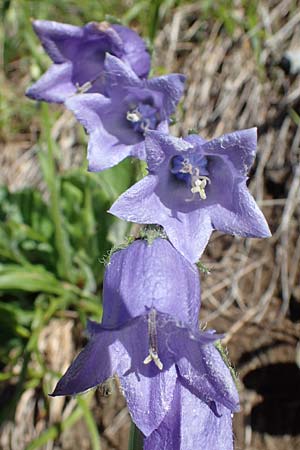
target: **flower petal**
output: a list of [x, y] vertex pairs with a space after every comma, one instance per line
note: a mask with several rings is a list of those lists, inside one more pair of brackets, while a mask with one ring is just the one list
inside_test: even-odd
[[158, 168], [166, 159], [166, 157], [170, 157], [177, 153], [185, 152], [192, 148], [192, 144], [182, 139], [177, 138], [170, 135], [164, 132], [164, 130], [148, 130], [146, 134], [145, 144], [146, 146], [147, 161], [150, 172], [155, 172]]
[[165, 115], [162, 119], [166, 119], [169, 116], [174, 113], [177, 105], [180, 99], [183, 94], [184, 89], [184, 85], [186, 78], [183, 74], [171, 74], [166, 76], [156, 77], [151, 79], [146, 82], [146, 86], [152, 90], [154, 90], [162, 94], [162, 98], [161, 111], [163, 111]]
[[222, 207], [222, 205], [215, 205], [215, 207], [211, 209], [211, 219], [214, 228], [225, 233], [247, 237], [265, 238], [272, 236], [265, 218], [246, 186], [246, 181], [243, 181], [238, 184], [236, 183], [233, 188], [232, 196], [235, 200], [230, 209]]
[[[86, 346], [77, 357], [57, 384], [52, 396], [67, 395], [74, 395], [85, 391], [102, 383], [108, 378], [114, 375], [117, 371], [120, 358], [120, 353], [124, 348], [117, 339], [117, 333], [100, 329], [92, 337]], [[122, 358], [122, 365], [130, 366], [130, 359], [127, 353], [123, 351]]]
[[144, 450], [192, 450], [196, 449], [219, 450], [233, 450], [232, 420], [230, 411], [221, 405], [217, 405], [221, 415], [214, 414], [213, 410], [177, 381], [172, 403], [168, 412], [158, 428], [148, 437], [144, 439]]
[[243, 177], [247, 176], [248, 172], [254, 161], [257, 144], [257, 129], [254, 128], [233, 132], [212, 140], [202, 145], [201, 149], [205, 155], [219, 155], [224, 157], [232, 166], [232, 170]]
[[[137, 140], [137, 136], [130, 128], [123, 124], [121, 114], [117, 111], [112, 111], [111, 100], [100, 94], [81, 94], [68, 99], [65, 104], [71, 110], [86, 129], [90, 135], [88, 149], [89, 171], [100, 171], [106, 169], [115, 165], [128, 156], [137, 152], [136, 146]], [[117, 129], [117, 133], [113, 135], [114, 129]], [[132, 144], [127, 143], [131, 140]]]
[[200, 209], [195, 209], [189, 212], [171, 211], [169, 215], [165, 215], [157, 222], [164, 227], [170, 241], [179, 252], [191, 262], [193, 263], [198, 261], [205, 249], [213, 230], [210, 217], [208, 212], [204, 207]]
[[[122, 91], [124, 91], [124, 87], [129, 86], [139, 86], [141, 83], [141, 81], [132, 69], [125, 63], [118, 58], [108, 53], [107, 53], [105, 58], [104, 69], [104, 75], [107, 81], [107, 90], [109, 97], [113, 98], [117, 98], [120, 103], [119, 90], [119, 86], [123, 87]], [[117, 87], [117, 92], [115, 91]]]
[[159, 223], [158, 219], [162, 214], [160, 201], [154, 193], [157, 183], [157, 177], [153, 175], [150, 175], [145, 177], [140, 181], [134, 185], [119, 197], [109, 210], [110, 213], [124, 220], [145, 224]]
[[66, 63], [51, 66], [40, 79], [27, 89], [26, 94], [30, 98], [36, 100], [43, 100], [49, 102], [63, 103], [66, 98], [74, 94], [75, 87], [72, 80], [72, 64], [69, 62], [64, 62]]
[[223, 360], [219, 352], [213, 344], [201, 345], [199, 342], [190, 340], [183, 348], [177, 349], [177, 354], [180, 358], [177, 362], [177, 366], [180, 374], [187, 386], [193, 390], [205, 402], [209, 405], [213, 402], [217, 402], [223, 405], [232, 411], [237, 411], [239, 408], [239, 399], [237, 390], [233, 378], [229, 369]]
[[112, 27], [118, 34], [121, 38], [123, 42], [124, 47], [124, 51], [126, 58], [137, 75], [141, 78], [146, 78], [149, 74], [151, 62], [149, 53], [148, 52], [144, 40], [136, 33], [132, 30], [126, 27], [116, 24], [112, 25]]
[[125, 249], [115, 252], [112, 256], [105, 272], [103, 298], [103, 316], [102, 321], [103, 325], [113, 327], [124, 323], [134, 317], [145, 313], [145, 308], [157, 308], [160, 312], [172, 315], [176, 319], [188, 323], [193, 327], [197, 328], [200, 304], [200, 283], [198, 270], [196, 266], [191, 264], [175, 250], [173, 246], [165, 239], [157, 238], [151, 244], [144, 240], [137, 240]]
[[107, 328], [102, 325], [95, 322], [88, 321], [87, 332], [90, 338], [88, 343], [71, 365], [65, 374], [58, 383], [52, 395], [52, 396], [63, 395], [73, 395], [79, 393], [96, 386], [115, 374], [123, 376], [134, 371], [139, 371], [140, 366], [144, 369], [143, 361], [148, 351], [148, 332], [147, 315], [143, 315], [135, 318], [127, 322], [123, 327]]
[[174, 364], [168, 368], [161, 371], [151, 364], [145, 366], [145, 373], [130, 373], [120, 378], [120, 382], [125, 395], [129, 411], [134, 422], [146, 437], [153, 432], [160, 424], [170, 407], [172, 400], [177, 376]]
[[70, 52], [73, 52], [72, 47], [70, 44], [70, 39], [73, 44], [73, 49], [75, 48], [79, 41], [84, 35], [83, 28], [68, 24], [44, 20], [36, 20], [32, 22], [33, 28], [40, 40], [47, 53], [55, 63], [62, 63], [69, 59], [70, 59]]
[[[172, 400], [177, 376], [176, 369], [169, 355], [164, 350], [164, 334], [158, 331], [158, 343], [160, 355], [164, 361], [163, 370], [159, 370], [153, 362], [147, 364], [143, 363], [149, 352], [148, 313], [131, 320], [124, 326], [117, 330], [105, 331], [110, 333], [113, 344], [108, 344], [110, 353], [113, 352], [113, 364], [115, 364], [115, 370], [119, 377], [121, 386], [127, 402], [128, 408], [133, 420], [144, 435], [148, 435], [156, 428], [157, 428], [164, 417]], [[99, 334], [98, 327], [101, 333], [102, 326], [93, 323], [90, 332], [94, 341]], [[101, 361], [98, 354], [96, 360]]]

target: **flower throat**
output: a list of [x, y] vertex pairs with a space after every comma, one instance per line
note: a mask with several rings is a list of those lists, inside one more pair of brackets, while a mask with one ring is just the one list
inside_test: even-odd
[[198, 194], [202, 200], [206, 200], [206, 194], [205, 189], [207, 185], [211, 182], [208, 176], [209, 174], [207, 169], [208, 161], [205, 156], [197, 157], [196, 155], [192, 155], [184, 157], [181, 155], [177, 155], [172, 158], [171, 165], [171, 173], [173, 173], [178, 180], [185, 182], [187, 186], [193, 194]]

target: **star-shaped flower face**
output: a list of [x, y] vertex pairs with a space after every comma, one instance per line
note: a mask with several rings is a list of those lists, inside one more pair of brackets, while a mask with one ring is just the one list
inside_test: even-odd
[[128, 156], [134, 156], [141, 159], [145, 159], [145, 131], [153, 129], [168, 130], [168, 118], [175, 110], [177, 104], [183, 92], [185, 78], [181, 75], [174, 74], [145, 80], [140, 80], [130, 67], [114, 56], [107, 54], [104, 65], [104, 74], [107, 97], [100, 94], [86, 94], [76, 95], [68, 99], [65, 103], [87, 130], [90, 135], [88, 149], [89, 171], [100, 171], [113, 166]]
[[137, 75], [142, 78], [147, 77], [150, 69], [150, 57], [146, 49], [144, 41], [133, 31], [121, 25], [111, 25], [105, 22], [98, 23], [94, 22], [89, 23], [83, 27], [79, 27], [50, 21], [37, 20], [32, 22], [34, 29], [46, 51], [54, 63], [46, 73], [34, 84], [27, 91], [27, 95], [34, 99], [62, 103], [70, 96], [79, 91], [105, 93], [106, 89], [103, 77], [103, 68], [106, 51], [127, 63]]
[[[59, 382], [52, 395], [73, 395], [98, 385], [111, 376], [118, 375], [131, 414], [135, 423], [146, 437], [158, 429], [170, 409], [175, 393], [177, 382], [181, 385], [200, 401], [198, 406], [203, 404], [205, 410], [210, 409], [215, 416], [219, 417], [223, 410], [234, 411], [238, 409], [238, 395], [229, 370], [214, 345], [214, 341], [220, 337], [211, 332], [200, 332], [196, 325], [200, 303], [198, 274], [195, 266], [191, 264], [177, 252], [167, 240], [157, 239], [149, 246], [146, 241], [136, 241], [126, 249], [114, 253], [106, 270], [104, 292], [104, 315], [101, 325], [92, 322], [88, 324], [89, 342], [73, 363]], [[193, 316], [191, 323], [181, 321], [179, 317], [189, 320]], [[173, 281], [175, 289], [167, 290]], [[180, 289], [182, 303], [176, 290]]]
[[116, 201], [110, 210], [111, 213], [123, 219], [139, 223], [156, 223], [164, 227], [171, 242], [186, 258], [193, 262], [197, 261], [203, 252], [213, 230], [248, 237], [270, 237], [270, 232], [265, 219], [247, 188], [247, 174], [254, 160], [256, 148], [256, 128], [227, 134], [208, 142], [196, 135], [191, 135], [182, 140], [157, 131], [147, 131], [146, 146], [149, 175], [126, 192]]

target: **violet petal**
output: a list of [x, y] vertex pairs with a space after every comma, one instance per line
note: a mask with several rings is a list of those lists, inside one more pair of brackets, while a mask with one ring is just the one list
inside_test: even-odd
[[211, 408], [194, 395], [177, 381], [172, 403], [168, 413], [158, 428], [148, 437], [144, 439], [144, 450], [192, 450], [196, 449], [223, 450], [233, 450], [233, 441], [231, 411], [221, 405], [217, 406], [221, 416], [216, 416]]

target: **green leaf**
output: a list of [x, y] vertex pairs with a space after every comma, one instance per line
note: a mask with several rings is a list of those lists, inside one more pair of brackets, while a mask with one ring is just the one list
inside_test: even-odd
[[17, 265], [2, 265], [0, 267], [0, 290], [6, 291], [10, 290], [15, 291], [19, 290], [29, 292], [43, 292], [61, 295], [63, 295], [64, 291], [63, 287], [51, 273], [37, 266], [33, 266], [21, 267]]

